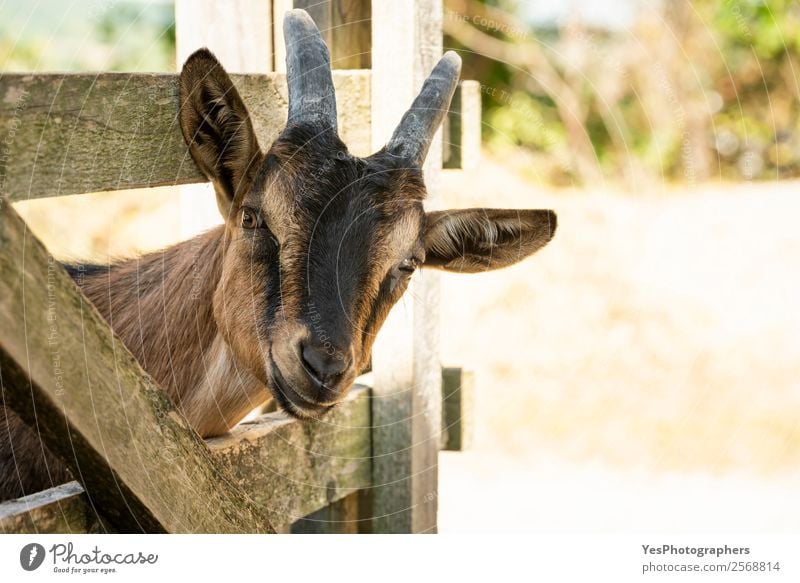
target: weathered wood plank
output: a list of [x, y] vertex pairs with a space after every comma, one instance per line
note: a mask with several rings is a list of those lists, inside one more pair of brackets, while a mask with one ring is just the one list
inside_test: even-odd
[[6, 199], [0, 198], [0, 387], [3, 401], [30, 425], [36, 427], [48, 448], [61, 458], [82, 483], [93, 506], [99, 509], [116, 529], [134, 532], [255, 532], [271, 530], [267, 519], [230, 481], [212, 459], [208, 449], [177, 414], [160, 388], [152, 381], [59, 264], [44, 249]]
[[360, 505], [361, 491], [347, 495], [343, 498], [324, 507], [292, 524], [290, 530], [291, 534], [357, 534], [362, 533], [361, 526], [370, 520], [360, 518]]
[[92, 508], [79, 482], [70, 482], [22, 498], [0, 503], [0, 533], [32, 534], [57, 533], [72, 534], [109, 532], [108, 527]]
[[222, 463], [233, 477], [234, 485], [246, 492], [250, 499], [267, 509], [272, 525], [284, 526], [371, 484], [370, 404], [369, 390], [362, 386], [355, 386], [345, 401], [321, 420], [303, 423], [289, 418], [282, 413], [268, 413], [251, 422], [241, 424], [229, 434], [206, 441], [215, 459]]
[[[413, 358], [413, 304], [418, 276], [415, 275], [402, 301], [390, 312], [375, 341], [372, 354], [373, 396], [373, 447], [372, 530], [376, 532], [413, 532], [414, 526], [412, 479], [414, 474], [412, 418], [418, 404], [411, 389], [414, 383]], [[380, 148], [388, 141], [394, 129], [414, 97], [414, 2], [380, 3], [373, 0], [372, 43], [373, 84], [372, 108], [373, 148]]]
[[[260, 74], [273, 72], [272, 25], [272, 6], [270, 0], [230, 0], [222, 3], [217, 0], [175, 0], [176, 66], [179, 72], [188, 57], [199, 48], [206, 47], [212, 51], [229, 73]], [[189, 184], [180, 186], [180, 203], [179, 224], [181, 239], [189, 239], [222, 223], [213, 188], [210, 184]]]
[[332, 68], [337, 69], [371, 69], [371, 2], [367, 0], [331, 0], [331, 52]]
[[474, 392], [474, 376], [472, 371], [466, 371], [460, 368], [442, 368], [442, 395], [443, 399], [442, 418], [442, 450], [462, 451], [471, 446], [473, 436]]
[[445, 168], [471, 170], [477, 168], [480, 160], [481, 134], [481, 107], [480, 84], [476, 81], [460, 81], [454, 96], [445, 123], [443, 146], [443, 164]]
[[222, 2], [215, 0], [175, 0], [175, 19], [177, 63], [178, 69], [193, 51], [205, 46], [212, 51], [229, 73], [265, 73], [273, 71], [272, 38], [272, 8], [270, 0], [229, 0]]
[[[177, 74], [143, 74], [103, 73], [94, 74], [1, 74], [0, 82], [0, 192], [15, 200], [110, 190], [193, 183], [205, 181], [190, 157], [177, 121], [178, 99]], [[262, 147], [267, 148], [284, 127], [287, 110], [287, 94], [284, 76], [272, 73], [263, 75], [231, 75], [249, 110]], [[355, 154], [366, 155], [370, 147], [370, 73], [366, 71], [336, 72], [333, 77], [339, 101], [339, 126], [341, 136]]]
[[305, 10], [316, 24], [320, 31], [321, 37], [328, 47], [332, 57], [332, 42], [333, 34], [332, 30], [333, 26], [332, 19], [333, 12], [331, 0], [293, 0], [291, 8]]
[[[369, 389], [357, 385], [346, 400], [322, 422], [305, 423], [278, 412], [264, 415], [237, 427], [228, 435], [206, 440], [212, 456], [229, 470], [236, 487], [244, 491], [251, 500], [264, 507], [280, 531], [302, 516], [315, 515], [320, 520], [312, 520], [318, 528], [324, 516], [349, 530], [358, 527], [357, 514], [346, 514], [345, 510], [358, 510], [358, 489], [368, 486], [371, 479]], [[40, 532], [57, 533], [104, 532], [107, 527], [100, 522], [80, 484], [72, 482], [21, 499], [0, 503], [0, 532]], [[356, 504], [344, 502], [355, 498]]]
[[[377, 338], [373, 350], [373, 490], [373, 531], [378, 532], [436, 532], [438, 469], [441, 423], [441, 378], [438, 343], [438, 315], [439, 285], [438, 274], [424, 270], [415, 276], [403, 300], [392, 311]], [[390, 3], [373, 0], [372, 15], [373, 112], [372, 116], [373, 146], [378, 147], [387, 141], [442, 52], [442, 0], [418, 0]], [[424, 169], [428, 196], [426, 207], [437, 208], [438, 175], [441, 167], [441, 137], [432, 143]]]

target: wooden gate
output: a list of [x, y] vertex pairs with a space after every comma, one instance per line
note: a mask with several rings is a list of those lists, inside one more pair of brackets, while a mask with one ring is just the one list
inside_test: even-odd
[[[459, 450], [464, 441], [465, 377], [458, 368], [442, 371], [438, 358], [438, 275], [419, 273], [402, 307], [393, 311], [374, 345], [372, 373], [322, 422], [302, 422], [270, 412], [217, 438], [200, 440], [56, 261], [26, 227], [10, 202], [100, 191], [197, 183], [205, 180], [192, 161], [177, 124], [178, 79], [176, 74], [2, 74], [0, 80], [0, 377], [3, 401], [39, 432], [43, 444], [63, 459], [79, 480], [0, 505], [0, 532], [436, 532], [438, 453], [441, 446]], [[271, 143], [285, 124], [287, 105], [280, 20], [287, 8], [308, 8], [331, 49], [342, 139], [360, 156], [383, 145], [442, 51], [442, 0], [243, 1], [177, 0], [176, 13], [179, 64], [190, 51], [207, 44], [233, 74], [232, 78], [249, 109], [261, 143]], [[446, 126], [446, 147], [435, 141], [425, 167], [430, 206], [435, 208], [443, 151], [448, 169], [475, 161], [479, 128], [478, 84], [463, 82], [459, 89]]]

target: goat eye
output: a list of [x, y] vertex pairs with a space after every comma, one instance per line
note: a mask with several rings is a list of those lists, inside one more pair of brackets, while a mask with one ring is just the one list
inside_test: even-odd
[[256, 212], [252, 209], [246, 207], [242, 209], [241, 220], [241, 224], [242, 228], [247, 229], [254, 229], [259, 226], [259, 218]]
[[418, 266], [418, 260], [413, 257], [402, 260], [404, 261], [399, 264], [398, 269], [402, 272], [410, 274], [414, 272]]

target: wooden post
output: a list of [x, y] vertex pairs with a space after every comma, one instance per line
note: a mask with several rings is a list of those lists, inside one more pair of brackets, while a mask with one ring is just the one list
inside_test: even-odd
[[[0, 144], [13, 144], [4, 153], [0, 170], [0, 188], [12, 201], [111, 190], [207, 182], [192, 160], [176, 120], [178, 108], [178, 76], [174, 74], [83, 73], [53, 74], [5, 73], [0, 78], [0, 95], [19, 96], [8, 103], [0, 103]], [[248, 108], [260, 144], [269, 145], [284, 128], [287, 114], [287, 91], [284, 75], [243, 75], [234, 73], [230, 76]], [[370, 119], [370, 73], [366, 71], [334, 71], [333, 79], [341, 109], [339, 113], [340, 135], [356, 155], [368, 155], [371, 144]]]
[[291, 525], [290, 532], [294, 534], [357, 534], [361, 532], [360, 527], [361, 522], [359, 514], [360, 508], [360, 492], [355, 492], [297, 521]]
[[113, 532], [112, 528], [102, 520], [96, 510], [88, 502], [84, 490], [78, 482], [73, 481], [14, 500], [0, 503], [0, 533], [6, 534], [81, 533], [106, 533]]
[[[214, 53], [229, 73], [266, 73], [272, 71], [272, 13], [270, 0], [233, 0], [222, 2], [215, 0], [175, 0], [177, 69], [181, 68], [187, 57], [198, 48], [207, 47]], [[222, 222], [222, 218], [218, 211], [212, 186], [208, 183], [180, 187], [180, 230], [182, 239], [188, 238]]]
[[[278, 532], [288, 532], [291, 525], [293, 531], [324, 532], [361, 532], [368, 521], [358, 519], [361, 492], [371, 483], [371, 446], [369, 388], [357, 385], [344, 401], [322, 421], [308, 422], [290, 418], [281, 413], [268, 414], [241, 424], [228, 433], [205, 441], [214, 463], [226, 476], [222, 490], [239, 492], [250, 501]], [[75, 533], [108, 531], [111, 525], [98, 514], [97, 499], [90, 496], [78, 482], [72, 482], [18, 499], [0, 503], [0, 533]], [[166, 480], [176, 470], [180, 473], [182, 464], [171, 458], [162, 468]], [[149, 468], [137, 460], [132, 469], [139, 474]], [[171, 453], [166, 450], [153, 457], [153, 464]], [[186, 504], [192, 503], [191, 492], [184, 496]], [[21, 390], [27, 394], [29, 389], [25, 383]], [[177, 477], [172, 476], [172, 490]], [[39, 410], [40, 423], [45, 422]], [[170, 496], [181, 495], [170, 490]], [[0, 341], [0, 357], [4, 345]], [[58, 439], [65, 444], [70, 440]]]
[[[376, 341], [373, 351], [374, 394], [373, 403], [373, 531], [378, 532], [437, 532], [438, 456], [441, 428], [441, 383], [438, 324], [439, 279], [436, 273], [424, 270], [415, 276], [410, 289], [390, 314]], [[391, 3], [373, 0], [372, 17], [372, 110], [373, 148], [378, 149], [385, 144], [442, 52], [442, 0], [411, 0]], [[438, 204], [438, 182], [441, 165], [441, 137], [431, 145], [424, 170], [428, 194], [426, 207], [435, 209]]]
[[273, 0], [274, 39], [275, 71], [285, 72], [285, 49], [282, 29], [283, 15], [293, 8], [301, 8], [307, 11], [319, 28], [322, 36], [330, 49], [332, 69], [369, 69], [371, 62], [370, 50], [371, 46], [370, 30], [371, 6], [370, 0]]
[[473, 170], [478, 167], [480, 159], [481, 135], [481, 101], [480, 84], [476, 81], [461, 81], [454, 94], [449, 112], [445, 122], [445, 128], [443, 148], [444, 168], [451, 169]]

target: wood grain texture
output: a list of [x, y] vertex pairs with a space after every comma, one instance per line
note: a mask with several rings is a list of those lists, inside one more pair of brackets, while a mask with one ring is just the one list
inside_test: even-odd
[[229, 73], [265, 73], [273, 71], [272, 36], [272, 8], [269, 0], [229, 0], [222, 2], [215, 0], [175, 0], [175, 21], [177, 64], [179, 68], [189, 55], [199, 48], [206, 47], [212, 51]]
[[231, 481], [212, 459], [208, 449], [171, 406], [162, 390], [150, 379], [60, 265], [43, 248], [5, 198], [0, 200], [0, 376], [3, 402], [39, 432], [46, 446], [66, 463], [85, 488], [89, 500], [119, 530], [129, 532], [265, 532], [272, 530], [265, 516]]
[[251, 500], [267, 509], [271, 523], [281, 528], [358, 490], [369, 486], [371, 482], [370, 405], [369, 392], [366, 387], [355, 386], [344, 402], [319, 421], [301, 422], [289, 418], [282, 413], [270, 413], [235, 428], [228, 435], [206, 440], [214, 458], [223, 464], [233, 478], [233, 485], [246, 492]]
[[[205, 182], [188, 153], [177, 121], [178, 103], [177, 74], [156, 74], [103, 73], [99, 74], [2, 74], [0, 80], [0, 193], [16, 200], [120, 189]], [[287, 111], [287, 94], [285, 76], [272, 73], [263, 75], [230, 75], [249, 110], [262, 148], [266, 149], [284, 128]], [[336, 72], [333, 76], [339, 102], [339, 134], [355, 155], [367, 155], [370, 148], [370, 73], [366, 71]]]
[[285, 39], [283, 33], [283, 22], [286, 12], [294, 8], [294, 4], [293, 0], [271, 0], [272, 8], [273, 36], [273, 53], [274, 57], [273, 64], [273, 71], [281, 73], [286, 73], [286, 56]]
[[[442, 404], [440, 346], [440, 313], [439, 306], [441, 297], [440, 274], [437, 270], [422, 270], [417, 276], [414, 291], [414, 325], [412, 333], [414, 338], [414, 383], [412, 387], [414, 406], [412, 421], [413, 470], [412, 491], [413, 532], [437, 533], [438, 493], [438, 457], [440, 449]], [[415, 0], [415, 7], [414, 88], [415, 96], [443, 54], [443, 0]], [[427, 192], [425, 210], [441, 209], [442, 128], [435, 133], [423, 167]]]
[[[216, 0], [175, 0], [176, 67], [179, 72], [188, 56], [203, 46], [211, 50], [229, 73], [261, 74], [273, 72], [272, 7], [270, 0], [229, 0], [223, 3]], [[189, 184], [180, 186], [180, 201], [179, 226], [181, 239], [189, 239], [219, 224], [221, 220], [213, 188], [206, 184]]]
[[[441, 374], [439, 366], [439, 276], [434, 272], [422, 270], [415, 275], [402, 301], [391, 311], [376, 340], [373, 350], [373, 450], [372, 529], [376, 532], [436, 532], [438, 473], [438, 454], [441, 437]], [[391, 3], [372, 0], [372, 103], [373, 147], [379, 147], [387, 140], [442, 53], [442, 5], [440, 0], [419, 0]], [[428, 196], [425, 208], [436, 208], [439, 204], [438, 181], [441, 164], [440, 131], [431, 146], [424, 169]]]

